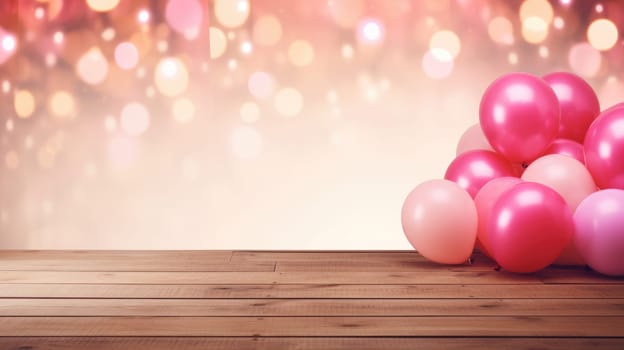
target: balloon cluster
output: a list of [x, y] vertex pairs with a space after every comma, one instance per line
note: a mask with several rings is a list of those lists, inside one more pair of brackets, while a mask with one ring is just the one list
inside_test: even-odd
[[512, 73], [495, 80], [485, 91], [480, 104], [479, 123], [466, 130], [457, 145], [457, 156], [449, 166], [443, 180], [430, 180], [419, 185], [407, 196], [402, 209], [402, 227], [409, 241], [423, 256], [438, 263], [457, 264], [466, 262], [476, 246], [506, 270], [519, 273], [535, 272], [552, 264], [587, 265], [605, 275], [624, 276], [624, 102], [601, 112], [598, 100], [591, 86], [578, 76], [563, 71], [540, 77], [522, 73]]

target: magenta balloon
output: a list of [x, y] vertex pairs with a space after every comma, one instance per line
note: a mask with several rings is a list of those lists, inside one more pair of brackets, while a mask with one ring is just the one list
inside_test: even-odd
[[574, 214], [574, 219], [576, 230], [573, 241], [578, 250], [590, 267], [599, 272], [607, 275], [618, 276], [624, 276], [624, 190], [614, 189], [608, 189], [593, 193], [581, 202]]
[[574, 228], [572, 213], [565, 201], [558, 193], [546, 186], [531, 182], [522, 182], [501, 195], [495, 204], [488, 220], [487, 227], [489, 244], [494, 258], [500, 266], [509, 271], [521, 273], [528, 273], [538, 271], [553, 263], [569, 243], [573, 234]]
[[479, 190], [488, 182], [493, 179], [504, 176], [515, 176], [516, 172], [511, 163], [502, 156], [492, 151], [480, 150], [474, 150], [460, 154], [449, 166], [445, 174], [444, 178], [455, 182], [465, 190], [474, 198]]
[[476, 238], [477, 220], [477, 215], [474, 203], [466, 191], [460, 188], [457, 184], [447, 180], [430, 180], [419, 185], [408, 195], [404, 202], [401, 213], [401, 221], [404, 233], [414, 248], [427, 259], [440, 263], [451, 264], [460, 264], [465, 262], [470, 256], [474, 248]]
[[501, 177], [492, 180], [485, 184], [479, 191], [475, 197], [474, 200], [477, 210], [478, 218], [478, 222], [477, 237], [485, 254], [492, 257], [487, 228], [487, 223], [493, 207], [496, 202], [502, 194], [517, 184], [521, 183], [523, 181], [516, 177]]
[[475, 124], [468, 128], [461, 136], [456, 148], [456, 155], [459, 155], [468, 151], [475, 150], [488, 150], [493, 151], [493, 149], [487, 140], [479, 124]]
[[553, 154], [558, 154], [568, 156], [573, 158], [584, 164], [585, 164], [583, 145], [575, 141], [567, 139], [558, 139], [553, 141], [549, 147], [545, 151], [544, 155]]
[[599, 117], [592, 123], [587, 133], [584, 145], [585, 157], [585, 162], [587, 167], [599, 188], [603, 189], [612, 188], [624, 189], [624, 108], [614, 108], [601, 113]]
[[485, 91], [480, 104], [480, 124], [489, 142], [495, 150], [503, 155], [512, 162], [529, 162], [540, 156], [556, 137], [559, 129], [560, 109], [557, 97], [551, 87], [541, 78], [525, 73], [512, 73], [495, 80]]
[[587, 130], [595, 118], [599, 115], [600, 111], [599, 101], [592, 87], [584, 80], [578, 76], [571, 73], [563, 72], [555, 72], [542, 77], [551, 87], [554, 91], [559, 101], [561, 112], [560, 124], [559, 128], [558, 137], [569, 139], [583, 143]]

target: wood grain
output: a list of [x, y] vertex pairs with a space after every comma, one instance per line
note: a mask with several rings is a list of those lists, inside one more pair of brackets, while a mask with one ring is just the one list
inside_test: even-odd
[[37, 337], [33, 338], [5, 337], [0, 339], [0, 348], [8, 350], [87, 350], [169, 350], [174, 349], [197, 350], [215, 349], [258, 350], [292, 349], [303, 350], [353, 350], [446, 350], [451, 349], [474, 350], [529, 349], [552, 350], [620, 350], [624, 348], [624, 339], [620, 338], [507, 338], [499, 337], [443, 338], [437, 337], [433, 338], [423, 337], [412, 338], [402, 337], [398, 338], [384, 337], [349, 338], [331, 337], [194, 337], [190, 338], [178, 337], [65, 337]]
[[0, 299], [0, 316], [472, 316], [624, 316], [624, 299], [532, 299], [529, 304], [526, 300], [512, 299], [453, 299], [447, 300], [425, 299], [281, 299], [205, 299], [199, 300], [183, 299], [17, 299]]
[[544, 298], [560, 299], [565, 298], [583, 299], [588, 298], [598, 298], [611, 299], [624, 298], [624, 285], [616, 284], [545, 284], [538, 287], [530, 284], [510, 285], [451, 285], [445, 284], [420, 285], [416, 284], [394, 285], [293, 284], [281, 285], [276, 284], [246, 285], [221, 284], [217, 285], [196, 285], [108, 284], [53, 284], [0, 284], [0, 298], [122, 298], [210, 299], [219, 298], [266, 298], [351, 299], [355, 298], [408, 299], [431, 299], [472, 298], [476, 299], [491, 298], [521, 299]]
[[297, 317], [179, 317], [0, 317], [0, 336], [234, 336], [415, 336], [491, 336], [494, 331], [497, 336], [578, 337], [624, 337], [624, 317], [527, 317], [523, 316], [503, 317], [480, 317], [476, 316], [458, 317]]
[[494, 261], [478, 253], [473, 254], [472, 264], [444, 266], [431, 263], [415, 252], [339, 251], [5, 251], [0, 253], [0, 349], [20, 350], [97, 349], [315, 349], [521, 349], [624, 349], [624, 279], [603, 276], [583, 267], [551, 267], [534, 274], [520, 275], [496, 270]]

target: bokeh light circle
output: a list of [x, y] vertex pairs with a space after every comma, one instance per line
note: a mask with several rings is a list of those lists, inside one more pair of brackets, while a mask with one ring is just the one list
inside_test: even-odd
[[86, 0], [87, 5], [94, 11], [101, 12], [105, 12], [109, 11], [113, 9], [119, 4], [120, 0]]
[[48, 107], [51, 114], [60, 120], [65, 120], [73, 118], [76, 112], [76, 103], [74, 98], [68, 91], [60, 90], [53, 93], [50, 98]]
[[140, 136], [148, 129], [150, 122], [150, 116], [146, 107], [142, 104], [138, 102], [130, 102], [123, 107], [120, 114], [120, 125], [122, 130], [129, 136]]
[[553, 19], [554, 13], [552, 6], [547, 0], [525, 0], [522, 4], [520, 8], [520, 17], [523, 22], [532, 17], [540, 18], [547, 25], [551, 23]]
[[457, 57], [461, 49], [461, 43], [459, 37], [453, 32], [449, 30], [444, 30], [434, 33], [430, 40], [429, 45], [431, 50], [438, 49], [444, 50], [448, 52], [453, 58]]
[[30, 91], [26, 90], [16, 90], [14, 97], [14, 108], [17, 115], [21, 118], [26, 118], [30, 117], [33, 113], [35, 109], [35, 99], [33, 95]]
[[190, 122], [194, 119], [196, 111], [195, 105], [191, 99], [184, 97], [175, 100], [172, 106], [172, 114], [175, 121], [181, 124], [185, 124]]
[[303, 105], [303, 97], [301, 93], [295, 88], [288, 87], [282, 89], [278, 91], [275, 97], [275, 101], [274, 101], [276, 110], [282, 115], [288, 117], [293, 117], [297, 115], [301, 112]]
[[529, 43], [534, 44], [538, 44], [544, 41], [548, 35], [548, 24], [542, 18], [538, 17], [529, 17], [522, 21], [522, 35], [525, 40]]
[[203, 9], [201, 3], [197, 0], [168, 0], [165, 10], [165, 18], [170, 27], [175, 31], [184, 35], [188, 39], [193, 39], [199, 32], [203, 18]]
[[365, 5], [363, 0], [329, 0], [327, 4], [330, 15], [337, 25], [344, 28], [353, 28], [362, 16], [364, 12]]
[[433, 79], [442, 79], [448, 77], [452, 73], [454, 65], [453, 59], [451, 55], [447, 51], [439, 49], [434, 49], [426, 52], [423, 58], [422, 63], [422, 68], [425, 74], [429, 77]]
[[253, 27], [253, 39], [256, 44], [262, 46], [272, 46], [278, 43], [282, 36], [282, 26], [278, 18], [274, 16], [270, 15], [264, 15], [256, 20]]
[[513, 45], [514, 42], [513, 25], [510, 20], [504, 17], [495, 17], [489, 22], [488, 27], [488, 33], [490, 37], [494, 42], [499, 43], [505, 45]]
[[297, 40], [291, 43], [288, 49], [288, 53], [289, 61], [294, 65], [300, 67], [306, 66], [310, 65], [313, 61], [315, 56], [315, 52], [313, 47], [308, 41], [304, 40]]
[[214, 13], [218, 22], [227, 28], [235, 28], [240, 26], [246, 22], [249, 16], [250, 10], [250, 4], [248, 0], [215, 0], [214, 5]]
[[188, 70], [182, 61], [178, 58], [168, 57], [161, 60], [156, 67], [154, 75], [154, 79], [156, 87], [163, 95], [170, 97], [175, 97], [185, 92], [188, 86], [189, 79]]
[[596, 49], [601, 51], [605, 51], [610, 49], [614, 47], [618, 40], [618, 29], [612, 21], [603, 18], [593, 21], [590, 25], [587, 30], [587, 38], [590, 44]]
[[209, 27], [210, 53], [210, 58], [214, 59], [218, 58], [224, 54], [227, 48], [227, 39], [224, 32], [220, 29], [215, 27]]
[[99, 48], [91, 48], [80, 57], [76, 66], [76, 71], [79, 77], [86, 83], [91, 85], [95, 85], [99, 84], [105, 80], [109, 71], [108, 63], [106, 59]]
[[137, 65], [139, 57], [138, 51], [135, 45], [129, 42], [122, 42], [116, 46], [114, 54], [115, 60], [117, 64], [120, 68], [128, 70], [133, 68]]
[[568, 61], [570, 66], [575, 73], [587, 78], [595, 76], [600, 69], [602, 61], [601, 53], [588, 43], [584, 42], [573, 45], [568, 54]]
[[248, 123], [253, 123], [255, 122], [259, 119], [260, 115], [260, 110], [258, 106], [255, 102], [249, 101], [247, 101], [241, 105], [240, 112], [241, 120]]
[[248, 88], [250, 93], [255, 97], [261, 99], [265, 99], [270, 97], [273, 95], [275, 88], [275, 82], [272, 76], [268, 73], [261, 71], [252, 73], [248, 80]]
[[384, 40], [385, 34], [385, 29], [382, 23], [378, 19], [374, 18], [364, 18], [358, 23], [357, 30], [357, 38], [360, 43], [364, 44], [373, 45], [380, 44]]

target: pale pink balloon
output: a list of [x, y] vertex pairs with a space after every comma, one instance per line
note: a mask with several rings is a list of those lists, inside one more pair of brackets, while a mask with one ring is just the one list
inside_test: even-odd
[[514, 177], [507, 176], [494, 179], [485, 184], [477, 194], [474, 199], [478, 215], [478, 222], [477, 237], [486, 255], [492, 257], [492, 255], [489, 243], [487, 228], [487, 224], [491, 211], [499, 197], [505, 192], [517, 184], [522, 182], [521, 179]]
[[481, 128], [480, 124], [477, 123], [468, 128], [461, 136], [456, 148], [456, 155], [459, 155], [465, 152], [473, 150], [487, 150], [494, 151], [490, 144], [488, 142]]
[[590, 267], [601, 273], [614, 276], [624, 276], [624, 190], [614, 189], [609, 189], [596, 192], [586, 198], [578, 207], [574, 215], [576, 230], [573, 240]]
[[[531, 163], [522, 176], [522, 180], [540, 183], [553, 189], [562, 196], [572, 211], [574, 211], [582, 201], [596, 190], [596, 185], [591, 175], [582, 163], [575, 159], [564, 155], [553, 154], [544, 156]], [[570, 243], [555, 263], [566, 265], [584, 265], [585, 263], [573, 243]]]
[[465, 262], [470, 256], [474, 248], [477, 231], [477, 213], [475, 205], [469, 194], [455, 183], [447, 180], [430, 180], [419, 185], [408, 195], [403, 205], [401, 215], [403, 231], [413, 247], [426, 258], [435, 262], [447, 264], [460, 264]]

